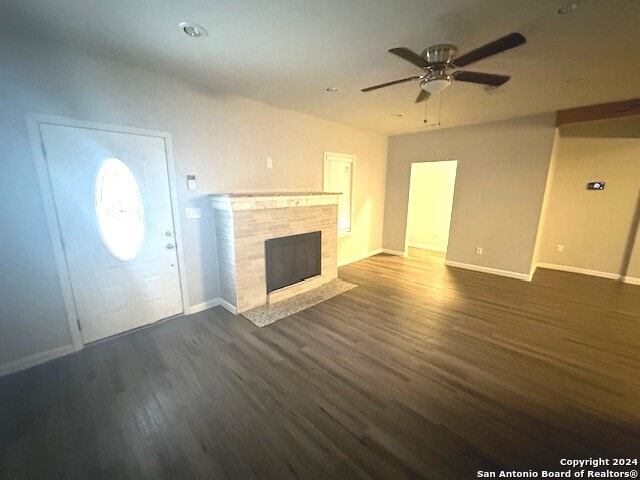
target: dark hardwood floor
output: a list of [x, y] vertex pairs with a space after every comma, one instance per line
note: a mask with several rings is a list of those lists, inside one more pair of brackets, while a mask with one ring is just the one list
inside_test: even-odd
[[533, 283], [443, 267], [442, 256], [415, 249], [409, 259], [380, 255], [340, 269], [340, 276], [360, 287], [262, 329], [219, 308], [167, 322], [90, 347], [75, 354], [0, 380], [0, 479], [320, 479], [327, 478], [396, 479], [414, 478], [447, 479], [476, 478], [476, 470], [559, 468], [560, 458], [627, 457], [640, 454], [640, 287], [579, 275], [539, 270]]

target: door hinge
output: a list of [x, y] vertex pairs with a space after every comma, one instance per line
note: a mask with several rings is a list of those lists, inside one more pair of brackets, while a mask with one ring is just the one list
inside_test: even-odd
[[80, 322], [78, 318], [76, 320], [78, 328], [81, 331], [82, 330]]

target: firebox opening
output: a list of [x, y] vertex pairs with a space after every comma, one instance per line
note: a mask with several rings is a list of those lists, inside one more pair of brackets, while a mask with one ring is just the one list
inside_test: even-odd
[[321, 274], [321, 231], [307, 233], [265, 240], [266, 281], [268, 293], [299, 282], [308, 278]]

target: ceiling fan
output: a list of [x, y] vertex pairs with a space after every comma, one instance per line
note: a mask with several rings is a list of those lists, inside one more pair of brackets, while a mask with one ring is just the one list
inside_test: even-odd
[[411, 63], [424, 70], [424, 74], [393, 81], [362, 89], [362, 92], [367, 92], [381, 88], [411, 81], [420, 81], [421, 90], [414, 103], [419, 103], [427, 100], [432, 93], [436, 93], [444, 90], [454, 81], [458, 81], [474, 83], [497, 87], [501, 86], [509, 80], [511, 76], [457, 70], [451, 73], [447, 73], [448, 70], [464, 67], [480, 60], [524, 44], [526, 40], [524, 36], [519, 33], [511, 33], [461, 56], [456, 58], [458, 48], [450, 44], [438, 44], [427, 48], [420, 55], [407, 48], [402, 47], [389, 49], [389, 52]]

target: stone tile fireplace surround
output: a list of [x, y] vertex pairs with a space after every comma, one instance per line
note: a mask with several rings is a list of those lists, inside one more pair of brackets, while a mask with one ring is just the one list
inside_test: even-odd
[[[325, 284], [337, 278], [337, 207], [340, 194], [318, 192], [284, 193], [234, 193], [210, 195], [215, 220], [221, 297], [228, 309], [240, 313], [267, 303], [265, 260], [265, 240], [315, 231], [322, 231], [321, 250], [321, 268], [320, 283]], [[313, 288], [318, 282], [309, 282], [309, 288]]]

